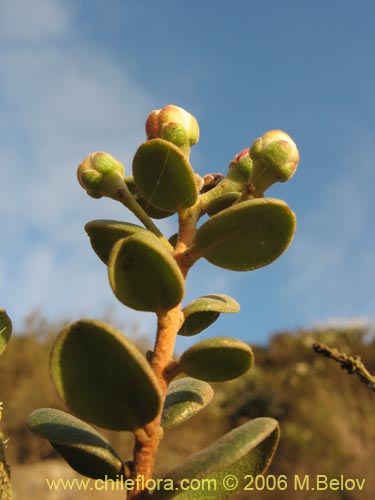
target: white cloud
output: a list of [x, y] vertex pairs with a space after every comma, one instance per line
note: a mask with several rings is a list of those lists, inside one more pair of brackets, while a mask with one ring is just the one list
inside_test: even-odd
[[68, 30], [70, 19], [70, 13], [59, 0], [2, 0], [0, 4], [0, 39], [10, 42], [37, 42], [54, 38], [63, 34]]
[[[99, 316], [113, 303], [122, 312], [123, 308], [112, 295], [102, 265], [93, 254], [83, 228], [85, 221], [96, 218], [134, 219], [125, 208], [109, 200], [91, 200], [78, 185], [76, 178], [76, 165], [89, 153], [96, 150], [107, 150], [129, 165], [131, 158], [140, 142], [144, 139], [144, 120], [153, 105], [151, 97], [106, 55], [86, 47], [66, 48], [62, 45], [41, 43], [53, 34], [60, 35], [68, 32], [73, 19], [63, 2], [26, 2], [7, 2], [2, 8], [5, 15], [1, 23], [19, 23], [15, 31], [3, 30], [2, 39], [9, 42], [16, 40], [41, 42], [37, 44], [4, 44], [1, 55], [0, 88], [5, 104], [0, 109], [0, 142], [2, 182], [0, 188], [0, 212], [2, 216], [2, 229], [0, 293], [2, 306], [7, 307], [17, 325], [30, 310], [40, 306], [47, 314]], [[128, 309], [124, 316], [134, 321], [136, 315]], [[27, 15], [27, 26], [24, 32], [22, 26]], [[146, 315], [146, 322], [150, 325], [150, 316]]]
[[[0, 212], [2, 216], [2, 246], [0, 252], [0, 305], [7, 307], [17, 326], [31, 309], [39, 308], [50, 317], [83, 315], [100, 317], [110, 306], [114, 306], [114, 314], [126, 322], [139, 322], [143, 331], [155, 329], [153, 315], [135, 312], [120, 305], [111, 292], [104, 267], [93, 253], [83, 228], [86, 221], [98, 218], [124, 219], [134, 221], [134, 217], [123, 207], [109, 200], [91, 200], [79, 186], [75, 177], [76, 165], [89, 153], [96, 150], [108, 151], [122, 161], [129, 173], [131, 159], [140, 142], [145, 139], [144, 124], [147, 114], [161, 102], [131, 78], [123, 63], [120, 67], [93, 45], [65, 44], [68, 37], [77, 30], [72, 4], [57, 0], [17, 1], [1, 2], [0, 38], [3, 43], [0, 53], [0, 89], [5, 104], [0, 109], [0, 142], [2, 181], [0, 188]], [[217, 284], [224, 290], [223, 278], [209, 271], [209, 277], [221, 283], [210, 283], [209, 290], [201, 289], [202, 281], [189, 280], [191, 297], [214, 291]], [[175, 232], [170, 220], [157, 223], [166, 234]]]
[[[123, 61], [120, 66], [93, 45], [73, 45], [71, 35], [77, 32], [74, 3], [56, 0], [1, 0], [0, 5], [0, 89], [1, 98], [0, 119], [0, 202], [1, 224], [0, 269], [0, 305], [8, 308], [16, 323], [33, 308], [41, 306], [48, 315], [93, 315], [97, 317], [111, 305], [116, 305], [116, 316], [145, 323], [152, 329], [152, 318], [123, 308], [111, 294], [103, 267], [91, 250], [82, 226], [88, 220], [97, 218], [132, 219], [124, 208], [108, 200], [89, 199], [75, 181], [75, 167], [84, 156], [95, 150], [106, 150], [123, 161], [129, 173], [132, 155], [144, 137], [144, 120], [150, 110], [160, 105], [160, 100], [133, 80]], [[341, 158], [342, 171], [336, 176], [335, 185], [325, 185], [327, 179], [321, 178], [314, 197], [317, 202], [315, 210], [307, 216], [298, 213], [299, 223], [296, 239], [282, 258], [287, 274], [280, 292], [285, 299], [285, 314], [298, 307], [306, 317], [320, 319], [326, 309], [328, 318], [352, 306], [344, 315], [374, 313], [375, 296], [374, 236], [369, 236], [373, 222], [373, 189], [374, 183], [373, 152], [364, 148], [360, 138], [350, 138], [354, 156]], [[247, 290], [242, 292], [240, 275], [200, 265], [189, 275], [187, 300], [212, 291], [229, 293], [233, 290], [250, 301]], [[208, 156], [200, 149], [194, 152], [198, 165]], [[160, 224], [171, 234], [170, 222], [166, 221]], [[260, 284], [258, 274], [251, 280]]]

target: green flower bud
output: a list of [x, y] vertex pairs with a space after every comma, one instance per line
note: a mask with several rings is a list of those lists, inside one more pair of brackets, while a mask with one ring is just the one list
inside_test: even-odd
[[189, 154], [191, 146], [197, 143], [199, 139], [199, 126], [197, 120], [189, 113], [180, 107], [173, 105], [168, 105], [159, 110], [155, 110], [151, 112], [146, 121], [146, 134], [148, 139], [160, 138], [171, 142], [180, 148], [185, 154]]
[[77, 175], [79, 183], [87, 192], [92, 198], [100, 198], [104, 196], [116, 199], [119, 199], [118, 194], [118, 190], [122, 188], [124, 184], [124, 169], [123, 164], [107, 153], [103, 152], [95, 152], [86, 157], [78, 166]]
[[284, 182], [291, 178], [295, 172], [299, 161], [299, 153], [296, 145], [289, 135], [282, 131], [278, 130], [273, 130], [266, 133], [255, 141], [250, 149], [250, 156], [253, 161], [253, 168], [247, 188], [249, 193], [253, 196], [261, 196], [267, 188], [276, 182]]
[[251, 148], [246, 148], [236, 155], [231, 161], [229, 165], [229, 171], [226, 177], [231, 180], [242, 183], [248, 183], [252, 170], [253, 164], [252, 160], [249, 155], [249, 149]]
[[241, 196], [246, 200], [247, 196], [241, 195], [248, 183], [252, 170], [252, 161], [249, 155], [249, 147], [238, 153], [230, 162], [227, 175], [224, 177], [220, 174], [211, 174], [207, 176], [207, 180], [201, 192], [200, 204], [203, 212], [205, 211], [210, 215], [217, 213], [235, 203]]

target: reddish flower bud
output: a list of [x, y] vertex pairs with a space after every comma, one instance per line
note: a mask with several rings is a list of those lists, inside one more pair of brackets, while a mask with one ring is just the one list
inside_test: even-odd
[[249, 155], [249, 148], [246, 148], [237, 154], [232, 160], [229, 165], [229, 171], [227, 175], [228, 179], [238, 182], [242, 184], [248, 182], [252, 169], [252, 161]]
[[160, 138], [171, 142], [182, 149], [187, 155], [190, 151], [191, 146], [197, 143], [199, 139], [199, 128], [197, 120], [189, 113], [180, 107], [173, 105], [168, 105], [161, 109], [152, 111], [148, 117], [146, 123], [146, 134], [148, 139]]

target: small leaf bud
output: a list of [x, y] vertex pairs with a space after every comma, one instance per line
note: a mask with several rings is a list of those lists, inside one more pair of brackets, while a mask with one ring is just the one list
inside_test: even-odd
[[80, 184], [92, 198], [100, 198], [103, 196], [118, 199], [118, 190], [123, 187], [124, 181], [124, 169], [123, 164], [107, 153], [103, 152], [94, 152], [85, 158], [78, 167], [77, 174], [78, 180]]

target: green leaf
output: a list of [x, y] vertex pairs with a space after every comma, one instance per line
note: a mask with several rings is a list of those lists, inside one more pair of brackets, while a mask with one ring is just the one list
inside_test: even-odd
[[147, 233], [147, 230], [140, 226], [130, 223], [126, 223], [113, 220], [94, 220], [89, 222], [85, 225], [85, 229], [90, 239], [91, 246], [100, 259], [106, 264], [108, 263], [109, 255], [114, 245], [118, 240], [136, 233], [141, 232]]
[[106, 439], [88, 424], [63, 411], [49, 408], [43, 408], [35, 411], [29, 416], [27, 422], [28, 426], [32, 432], [48, 440], [53, 447], [58, 451], [74, 470], [85, 476], [97, 479], [103, 479], [107, 478], [115, 480], [123, 473], [123, 465], [121, 459]]
[[175, 234], [172, 234], [168, 240], [171, 245], [175, 248], [178, 240], [178, 233], [173, 233]]
[[[174, 482], [174, 489], [170, 491], [155, 491], [152, 496], [153, 500], [159, 499], [166, 500], [172, 499], [183, 500], [223, 500], [244, 489], [245, 485], [249, 482], [249, 476], [260, 475], [266, 471], [274, 455], [279, 438], [279, 429], [278, 422], [271, 418], [257, 418], [246, 423], [228, 433], [206, 448], [189, 458], [179, 466], [166, 474], [166, 478]], [[207, 489], [192, 489], [185, 491], [180, 487], [181, 481], [185, 480], [183, 484], [186, 488], [186, 480], [201, 479], [211, 480], [209, 493]], [[237, 486], [229, 490], [225, 488], [225, 484], [233, 486], [233, 477], [226, 483], [229, 474], [239, 481]]]
[[175, 213], [174, 211], [168, 211], [155, 207], [149, 202], [142, 197], [137, 197], [136, 199], [139, 204], [145, 211], [149, 217], [160, 220], [169, 217]]
[[192, 417], [207, 405], [212, 400], [214, 392], [212, 388], [209, 384], [193, 378], [185, 377], [172, 382], [169, 387], [163, 410], [161, 426], [166, 429], [178, 425]]
[[216, 337], [203, 340], [197, 343], [184, 352], [179, 362], [180, 370], [192, 377], [202, 380], [216, 382], [234, 379], [238, 377], [250, 369], [253, 363], [253, 353], [251, 347], [246, 343], [238, 339], [223, 337]]
[[208, 205], [206, 210], [208, 215], [212, 216], [221, 211], [231, 206], [234, 202], [238, 200], [240, 196], [240, 192], [228, 192], [214, 198], [210, 201]]
[[281, 255], [289, 245], [294, 235], [296, 224], [295, 216], [286, 203], [280, 200], [259, 198], [245, 201], [234, 205], [216, 214], [200, 227], [196, 235], [196, 252], [212, 263], [223, 268], [238, 271], [250, 271], [268, 265]]
[[73, 413], [78, 417], [88, 422], [108, 429], [133, 431], [152, 421], [159, 412], [161, 401], [158, 382], [148, 362], [139, 350], [120, 332], [100, 321], [83, 319], [69, 326], [62, 331], [54, 344], [51, 357], [51, 374], [59, 394]]
[[110, 284], [115, 295], [123, 304], [136, 310], [157, 312], [170, 309], [177, 305], [182, 300], [184, 293], [184, 278], [175, 260], [155, 236], [147, 233], [138, 233], [119, 241], [115, 244], [110, 255], [108, 266]]
[[238, 303], [230, 296], [222, 294], [210, 294], [196, 299], [189, 303], [183, 310], [185, 319], [178, 333], [179, 335], [186, 336], [191, 336], [197, 334], [212, 324], [219, 317], [220, 313], [235, 313], [239, 311], [240, 307]]
[[12, 323], [9, 317], [4, 309], [0, 308], [0, 355], [4, 352], [11, 336], [12, 330]]
[[149, 217], [156, 219], [162, 219], [170, 216], [176, 212], [170, 211], [162, 210], [156, 207], [151, 204], [141, 196], [139, 194], [136, 189], [135, 181], [133, 176], [129, 176], [124, 178], [125, 181], [129, 190], [133, 195], [140, 206], [142, 207]]
[[197, 201], [198, 191], [196, 183], [195, 174], [187, 158], [184, 154], [178, 147], [171, 143], [162, 139], [152, 139], [142, 144], [138, 149], [134, 157], [133, 164], [133, 173], [137, 190], [146, 200], [154, 206], [160, 209], [173, 212], [190, 207]]

